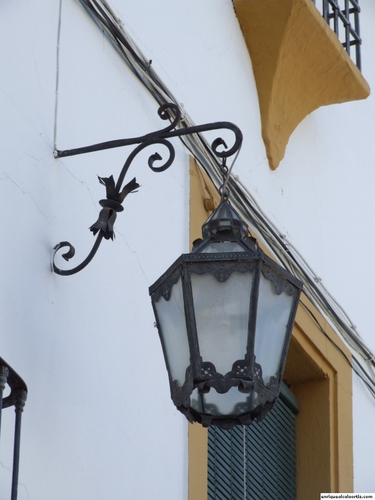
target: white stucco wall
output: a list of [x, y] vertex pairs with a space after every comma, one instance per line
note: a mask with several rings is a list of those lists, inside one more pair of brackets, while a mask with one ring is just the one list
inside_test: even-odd
[[[115, 242], [104, 242], [93, 262], [83, 272], [71, 277], [61, 277], [49, 272], [50, 249], [61, 240], [69, 240], [77, 249], [71, 267], [84, 259], [94, 241], [87, 228], [95, 222], [105, 190], [95, 175], [117, 177], [127, 153], [122, 149], [57, 160], [53, 158], [57, 31], [59, 16], [58, 1], [9, 2], [0, 6], [0, 87], [1, 131], [0, 216], [3, 238], [0, 246], [1, 278], [1, 354], [25, 379], [31, 391], [24, 416], [19, 500], [131, 498], [163, 500], [187, 498], [186, 423], [170, 402], [168, 383], [147, 289], [181, 252], [188, 250], [188, 154], [176, 138], [176, 162], [166, 173], [153, 174], [142, 161], [133, 166], [127, 180], [135, 176], [142, 187], [124, 201], [124, 212], [117, 215]], [[251, 64], [230, 0], [191, 0], [187, 2], [110, 0], [125, 27], [196, 124], [221, 120], [233, 121], [243, 130], [244, 144], [234, 172], [245, 183], [266, 213], [298, 248], [328, 288], [349, 313], [369, 347], [375, 351], [370, 300], [375, 273], [372, 232], [375, 145], [373, 134], [375, 107], [373, 95], [365, 101], [321, 108], [305, 119], [292, 136], [284, 159], [275, 173], [269, 169], [261, 136], [258, 102]], [[157, 105], [130, 72], [77, 0], [62, 0], [57, 130], [57, 148], [66, 149], [118, 138], [140, 135], [165, 126], [156, 115]], [[354, 382], [355, 491], [375, 491], [375, 485], [366, 465], [375, 462], [375, 438], [372, 428], [375, 405], [360, 383]], [[375, 89], [375, 7], [371, 0], [362, 0], [363, 75]], [[8, 439], [4, 429], [10, 417], [4, 411], [0, 475], [1, 488], [9, 482], [9, 461], [5, 455]]]
[[[0, 259], [3, 264], [1, 275], [1, 354], [26, 380], [30, 391], [23, 422], [19, 499], [78, 499], [131, 498], [144, 499], [187, 498], [186, 422], [170, 401], [167, 377], [147, 289], [182, 251], [188, 250], [188, 154], [176, 140], [176, 160], [171, 171], [158, 175], [152, 173], [144, 161], [132, 167], [128, 180], [135, 174], [142, 188], [124, 201], [125, 209], [116, 222], [116, 242], [104, 242], [95, 259], [85, 271], [72, 277], [61, 277], [51, 273], [49, 266], [52, 247], [61, 240], [70, 240], [78, 252], [67, 268], [76, 265], [86, 256], [94, 241], [88, 227], [95, 222], [106, 190], [98, 182], [97, 175], [117, 177], [127, 155], [120, 150], [63, 160], [54, 160], [53, 147], [58, 2], [39, 2], [2, 5], [1, 18], [1, 72], [2, 150], [0, 184], [2, 239]], [[63, 1], [57, 143], [63, 149], [104, 140], [138, 135], [166, 126], [156, 115], [157, 106], [135, 80], [77, 2]], [[13, 411], [4, 411], [0, 475], [0, 489], [5, 499], [10, 485], [7, 426]]]

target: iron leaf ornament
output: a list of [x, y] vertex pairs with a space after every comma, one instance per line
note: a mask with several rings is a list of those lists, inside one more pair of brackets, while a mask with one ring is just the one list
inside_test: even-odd
[[123, 189], [120, 193], [117, 193], [115, 187], [115, 182], [112, 175], [108, 178], [103, 178], [98, 176], [99, 182], [106, 186], [106, 199], [99, 200], [99, 204], [103, 207], [100, 212], [97, 221], [89, 228], [95, 236], [99, 231], [103, 231], [103, 237], [108, 240], [109, 239], [113, 240], [115, 236], [114, 229], [114, 225], [117, 215], [117, 213], [123, 211], [122, 203], [127, 195], [132, 192], [135, 192], [141, 186], [136, 182], [136, 178], [133, 178]]

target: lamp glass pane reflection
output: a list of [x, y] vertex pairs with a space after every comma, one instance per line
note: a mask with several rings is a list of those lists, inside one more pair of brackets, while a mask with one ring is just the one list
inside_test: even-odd
[[190, 359], [188, 339], [185, 318], [183, 296], [181, 277], [171, 290], [167, 301], [165, 297], [161, 297], [155, 304], [156, 313], [160, 323], [160, 327], [163, 332], [163, 337], [164, 349], [170, 372], [172, 379], [177, 381], [182, 387], [185, 380], [185, 372], [190, 363]]
[[258, 302], [256, 327], [254, 351], [256, 354], [256, 361], [262, 366], [263, 380], [267, 384], [272, 376], [277, 378], [286, 337], [286, 333], [293, 304], [293, 297], [284, 292], [278, 295], [272, 282], [260, 275]]
[[239, 359], [243, 359], [246, 353], [250, 305], [250, 296], [253, 273], [249, 272], [245, 273], [233, 272], [225, 282], [219, 282], [212, 274], [199, 275], [191, 273], [194, 309], [200, 354], [204, 361], [212, 362], [218, 372], [224, 375], [232, 369], [233, 362]]

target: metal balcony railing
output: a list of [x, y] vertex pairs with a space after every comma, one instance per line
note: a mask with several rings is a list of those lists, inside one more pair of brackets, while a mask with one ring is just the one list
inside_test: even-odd
[[[21, 421], [22, 413], [25, 405], [27, 394], [27, 387], [25, 383], [19, 375], [0, 357], [0, 430], [1, 428], [1, 424], [2, 410], [6, 408], [13, 407], [15, 408], [15, 427], [14, 434], [13, 457], [11, 495], [11, 500], [17, 500], [18, 492], [18, 480], [20, 453]], [[10, 388], [9, 396], [3, 397], [4, 391], [7, 387]], [[3, 489], [1, 492], [1, 498], [5, 498], [4, 493]]]
[[361, 70], [361, 56], [360, 47], [362, 42], [360, 36], [359, 13], [360, 13], [359, 0], [313, 0], [318, 9], [322, 13], [323, 17], [338, 37], [340, 41], [359, 69]]

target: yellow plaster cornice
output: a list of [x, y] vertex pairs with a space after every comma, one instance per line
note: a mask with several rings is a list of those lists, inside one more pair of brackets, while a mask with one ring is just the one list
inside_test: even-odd
[[326, 23], [311, 0], [233, 0], [235, 10], [242, 29], [252, 62], [258, 93], [262, 125], [262, 134], [271, 168], [276, 169], [283, 157], [290, 136], [298, 124], [310, 113], [321, 106], [368, 98], [370, 91], [369, 85], [343, 48], [336, 35]]

